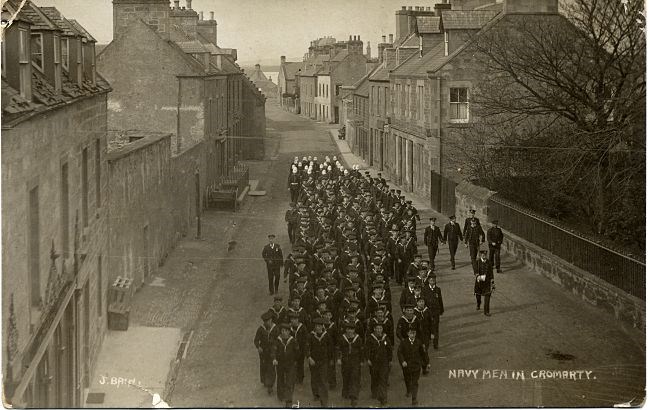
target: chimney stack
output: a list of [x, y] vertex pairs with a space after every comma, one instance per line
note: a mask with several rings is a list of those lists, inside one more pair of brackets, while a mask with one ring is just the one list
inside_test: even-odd
[[180, 8], [180, 0], [174, 0], [174, 8], [175, 10], [179, 10]]
[[203, 11], [200, 11], [199, 14], [199, 20], [202, 20], [200, 21], [204, 20], [204, 16]]
[[393, 44], [392, 43], [394, 42], [394, 39], [393, 34], [389, 34], [389, 43]]
[[210, 14], [210, 20], [213, 21], [214, 21], [214, 11], [211, 11]]
[[192, 0], [186, 0], [186, 9], [191, 10], [192, 10]]
[[280, 57], [281, 61], [281, 64], [285, 64], [286, 62], [286, 56], [282, 56]]

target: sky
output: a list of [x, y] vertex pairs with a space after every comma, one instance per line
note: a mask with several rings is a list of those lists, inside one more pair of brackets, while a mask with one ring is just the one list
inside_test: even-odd
[[[279, 64], [280, 55], [285, 55], [289, 61], [300, 59], [307, 50], [310, 41], [320, 37], [332, 36], [339, 40], [347, 40], [350, 35], [360, 35], [365, 44], [370, 40], [373, 58], [377, 56], [377, 47], [382, 35], [395, 34], [395, 12], [403, 5], [432, 7], [437, 1], [433, 0], [414, 2], [402, 0], [210, 0], [193, 0], [192, 8], [197, 11], [203, 11], [206, 18], [213, 10], [218, 24], [218, 42], [221, 47], [238, 49], [239, 62], [263, 62], [270, 60]], [[112, 38], [112, 0], [33, 0], [38, 6], [56, 6], [65, 17], [76, 19], [101, 43], [109, 43]], [[181, 6], [185, 6], [186, 0], [181, 0]]]

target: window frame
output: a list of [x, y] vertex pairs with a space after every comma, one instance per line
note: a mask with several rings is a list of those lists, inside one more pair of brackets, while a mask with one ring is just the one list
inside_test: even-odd
[[444, 55], [447, 56], [449, 55], [449, 32], [450, 31], [446, 30], [444, 32]]
[[[60, 49], [61, 53], [61, 62], [62, 66], [65, 70], [69, 70], [69, 63], [70, 47], [70, 43], [69, 38], [61, 38], [61, 45]], [[64, 48], [66, 52], [64, 54], [63, 52]]]
[[[40, 39], [40, 53], [37, 53], [36, 47], [32, 47], [34, 46], [33, 41], [32, 44], [30, 56], [32, 65], [36, 68], [41, 72], [44, 72], [45, 61], [44, 54], [43, 33], [31, 33], [30, 40], [31, 42], [34, 38], [39, 37]], [[40, 65], [34, 60], [34, 56], [38, 56], [36, 55], [40, 55], [41, 60]]]
[[[470, 115], [470, 91], [469, 87], [449, 87], [449, 122], [454, 123], [468, 123]], [[463, 105], [465, 105], [465, 118], [452, 118], [452, 111], [457, 113], [460, 111], [457, 109], [452, 109], [452, 107], [459, 107]], [[460, 93], [458, 94], [457, 101], [452, 101], [452, 90], [465, 90], [465, 101], [461, 101]]]

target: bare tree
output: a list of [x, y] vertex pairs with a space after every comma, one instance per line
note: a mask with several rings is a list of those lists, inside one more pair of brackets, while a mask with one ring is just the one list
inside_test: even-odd
[[[478, 144], [488, 148], [479, 153], [474, 149], [465, 151], [467, 161], [474, 164], [474, 177], [489, 178], [512, 175], [535, 175], [548, 192], [555, 192], [557, 199], [570, 199], [587, 218], [595, 233], [614, 235], [613, 229], [622, 229], [630, 223], [623, 222], [643, 213], [645, 197], [645, 32], [639, 17], [643, 9], [643, 0], [574, 0], [563, 7], [563, 15], [505, 15], [498, 23], [474, 36], [469, 50], [485, 65], [483, 77], [473, 90], [472, 101], [478, 121], [474, 126], [461, 130], [464, 139], [474, 137]], [[630, 216], [621, 217], [621, 209]]]

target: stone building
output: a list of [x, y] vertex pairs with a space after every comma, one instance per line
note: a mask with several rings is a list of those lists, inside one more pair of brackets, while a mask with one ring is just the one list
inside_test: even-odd
[[349, 36], [349, 41], [338, 41], [328, 37], [313, 41], [302, 65], [298, 72], [297, 77], [299, 78], [297, 86], [300, 97], [301, 114], [305, 117], [325, 122], [339, 123], [339, 93], [342, 86], [351, 86], [376, 66], [370, 62], [364, 53], [363, 44], [359, 36]]
[[268, 98], [277, 99], [278, 86], [274, 83], [273, 83], [272, 79], [267, 77], [262, 70], [260, 64], [256, 64], [253, 71], [247, 74], [248, 78], [254, 83], [256, 87], [260, 89], [263, 94]]
[[250, 153], [260, 151], [249, 147], [244, 148], [242, 144], [263, 144], [261, 140], [229, 137], [247, 137], [243, 134], [245, 121], [257, 121], [253, 118], [245, 118], [243, 110], [244, 92], [251, 92], [261, 98], [259, 91], [244, 86], [245, 76], [236, 62], [237, 50], [221, 48], [217, 44], [217, 32], [213, 12], [209, 21], [201, 20], [202, 15], [191, 8], [191, 0], [187, 0], [187, 7], [181, 7], [178, 0], [170, 7], [169, 0], [115, 0], [113, 4], [114, 14], [114, 38], [98, 57], [98, 69], [113, 85], [114, 90], [109, 99], [109, 126], [113, 129], [139, 129], [174, 134], [174, 152], [181, 152], [210, 137], [221, 136], [227, 153], [227, 170]]
[[9, 0], [3, 4], [2, 19], [15, 15], [15, 20], [6, 29], [2, 45], [2, 235], [4, 239], [2, 266], [2, 300], [4, 399], [14, 407], [82, 407], [106, 326], [108, 268], [106, 187], [107, 101], [110, 86], [95, 70], [95, 40], [75, 20], [68, 20], [54, 7], [39, 8], [28, 0], [21, 9], [21, 0]]
[[287, 62], [285, 56], [281, 56], [280, 61], [280, 69], [278, 75], [278, 95], [280, 102], [282, 108], [291, 112], [299, 113], [300, 105], [298, 97], [298, 91], [296, 75], [302, 64], [302, 62]]

